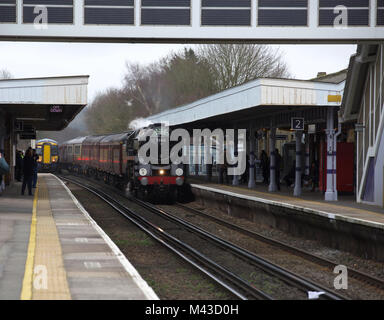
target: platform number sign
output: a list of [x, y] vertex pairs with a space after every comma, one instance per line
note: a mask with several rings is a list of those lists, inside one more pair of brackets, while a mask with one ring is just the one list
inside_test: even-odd
[[304, 130], [304, 118], [291, 118], [291, 130], [295, 130], [297, 131]]

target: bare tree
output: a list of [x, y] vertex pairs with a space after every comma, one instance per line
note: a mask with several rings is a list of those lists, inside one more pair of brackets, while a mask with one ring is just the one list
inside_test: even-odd
[[211, 69], [207, 61], [202, 56], [198, 56], [192, 49], [184, 48], [184, 50], [176, 54], [170, 55], [167, 63], [164, 68], [166, 76], [167, 89], [170, 93], [169, 94], [171, 103], [167, 108], [171, 108], [197, 100], [217, 92], [214, 74], [209, 70]]
[[86, 108], [84, 116], [85, 117], [84, 122], [91, 134], [98, 134], [122, 132], [127, 129], [127, 125], [132, 119], [132, 109], [128, 102], [125, 93], [120, 89], [114, 88], [110, 88], [104, 92], [99, 93], [94, 99], [90, 105]]
[[222, 90], [245, 83], [251, 80], [262, 77], [275, 77], [282, 78], [289, 77], [288, 67], [283, 60], [282, 54], [277, 50], [273, 50], [270, 46], [251, 44], [215, 44], [211, 45], [203, 45], [199, 46], [199, 55], [205, 58], [208, 63], [211, 67], [211, 71], [215, 74], [218, 89]]
[[153, 63], [147, 66], [142, 66], [136, 63], [126, 63], [127, 72], [124, 78], [124, 89], [128, 97], [130, 97], [133, 105], [137, 105], [144, 108], [147, 114], [150, 115], [159, 112], [162, 102], [162, 89], [163, 85], [162, 76], [162, 67], [161, 62], [157, 63]]
[[0, 79], [9, 79], [13, 78], [12, 74], [6, 69], [0, 69]]
[[216, 92], [215, 80], [205, 59], [196, 55], [192, 49], [185, 48], [179, 52], [170, 54], [159, 61], [146, 66], [142, 66], [138, 64], [127, 63], [127, 72], [124, 79], [124, 90], [130, 99], [135, 110], [142, 109], [146, 110], [144, 116], [148, 116], [201, 98]]
[[135, 63], [127, 63], [127, 68], [122, 87], [108, 90], [99, 94], [88, 107], [85, 116], [85, 122], [91, 133], [102, 133], [123, 131], [132, 120], [152, 115], [205, 97], [222, 90], [241, 84], [259, 77], [285, 77], [289, 76], [286, 65], [283, 61], [281, 53], [267, 46], [257, 45], [222, 44], [200, 46], [197, 54], [192, 48], [185, 48], [179, 52], [169, 54], [164, 58], [149, 65], [142, 65]]

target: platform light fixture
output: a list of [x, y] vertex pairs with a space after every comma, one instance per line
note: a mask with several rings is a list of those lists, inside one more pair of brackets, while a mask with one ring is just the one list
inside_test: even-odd
[[17, 118], [16, 119], [16, 120], [31, 121], [45, 121], [48, 119], [44, 118], [40, 118], [24, 117], [19, 117]]

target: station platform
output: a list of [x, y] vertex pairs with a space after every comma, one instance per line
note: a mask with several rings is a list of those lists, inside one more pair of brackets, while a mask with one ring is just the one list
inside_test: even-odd
[[38, 184], [33, 196], [21, 195], [21, 183], [15, 183], [6, 189], [0, 199], [0, 300], [14, 300], [18, 299], [27, 300], [97, 300], [101, 299], [126, 300], [159, 300], [157, 296], [117, 247], [89, 215], [61, 180], [51, 174], [39, 174]]
[[384, 209], [379, 207], [356, 203], [353, 195], [339, 196], [340, 201], [334, 202], [324, 201], [322, 192], [311, 192], [305, 189], [301, 197], [294, 197], [292, 189], [282, 186], [282, 191], [270, 193], [267, 185], [258, 183], [255, 189], [249, 189], [246, 185], [234, 186], [226, 184], [210, 183], [193, 177], [189, 180], [192, 192], [199, 203], [204, 206], [218, 209], [222, 212], [230, 215], [250, 220], [266, 226], [278, 229], [300, 237], [317, 240], [331, 247], [352, 252], [360, 256], [384, 262]]
[[376, 226], [384, 229], [384, 208], [373, 206], [367, 204], [357, 203], [353, 195], [343, 195], [339, 196], [339, 201], [334, 202], [324, 201], [324, 195], [320, 192], [311, 192], [304, 189], [301, 197], [294, 197], [292, 188], [281, 187], [282, 191], [272, 192], [268, 192], [268, 186], [264, 184], [258, 183], [254, 189], [249, 189], [246, 185], [234, 186], [225, 184], [209, 183], [194, 179], [190, 182], [192, 187], [213, 191], [263, 203], [294, 209], [324, 216], [335, 219], [339, 219], [355, 223]]

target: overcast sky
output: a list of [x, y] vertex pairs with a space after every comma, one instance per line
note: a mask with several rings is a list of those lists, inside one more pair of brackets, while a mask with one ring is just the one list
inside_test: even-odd
[[[89, 92], [89, 100], [90, 102], [98, 91], [102, 91], [109, 87], [120, 87], [125, 71], [125, 61], [137, 62], [145, 64], [159, 59], [172, 51], [179, 51], [184, 45], [164, 44], [92, 44], [68, 43], [0, 42], [0, 69], [6, 68], [16, 78], [77, 75], [90, 75]], [[309, 79], [315, 77], [320, 70], [329, 73], [336, 72], [347, 67], [350, 55], [354, 54], [356, 50], [356, 45], [283, 45], [277, 46], [283, 52], [291, 74], [297, 79]]]

